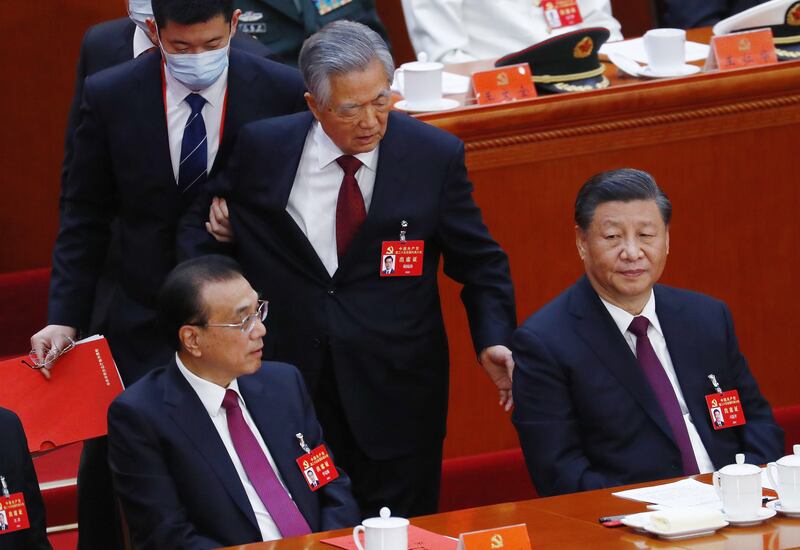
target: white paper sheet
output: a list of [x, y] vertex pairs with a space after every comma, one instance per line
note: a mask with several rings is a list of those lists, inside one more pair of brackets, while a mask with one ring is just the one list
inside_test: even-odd
[[668, 507], [679, 507], [700, 506], [720, 509], [722, 504], [717, 496], [713, 486], [688, 478], [677, 482], [611, 493], [615, 496]]
[[[599, 54], [619, 53], [635, 60], [640, 63], [647, 63], [647, 56], [644, 47], [643, 38], [635, 38], [637, 39], [626, 40], [602, 44]], [[686, 55], [685, 59], [686, 63], [694, 61], [705, 60], [708, 56], [710, 48], [708, 45], [695, 42], [687, 41], [685, 45], [686, 47]]]

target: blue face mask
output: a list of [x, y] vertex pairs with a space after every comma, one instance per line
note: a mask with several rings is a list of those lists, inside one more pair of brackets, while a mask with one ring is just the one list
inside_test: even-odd
[[207, 88], [217, 80], [228, 66], [229, 56], [229, 42], [225, 47], [196, 54], [180, 54], [166, 53], [162, 45], [161, 49], [166, 61], [166, 67], [175, 78], [193, 91], [197, 91]]
[[154, 17], [150, 0], [129, 0], [128, 5], [128, 11], [130, 19], [140, 28], [147, 33], [150, 33], [146, 22], [147, 19], [153, 19]]

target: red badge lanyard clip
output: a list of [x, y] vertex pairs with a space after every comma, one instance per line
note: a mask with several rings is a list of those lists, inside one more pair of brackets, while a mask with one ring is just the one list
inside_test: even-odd
[[302, 450], [306, 453], [311, 453], [310, 449], [304, 440], [304, 437], [302, 433], [298, 433], [297, 432], [296, 437]]
[[402, 243], [406, 241], [406, 231], [408, 226], [408, 222], [406, 220], [402, 220], [401, 223], [401, 230], [399, 234], [399, 239]]
[[2, 496], [6, 498], [10, 497], [10, 495], [6, 481], [6, 480], [4, 476], [0, 476], [0, 483], [2, 486]]
[[708, 378], [711, 382], [714, 388], [717, 393], [722, 394], [723, 392], [714, 374], [710, 374], [709, 373]]

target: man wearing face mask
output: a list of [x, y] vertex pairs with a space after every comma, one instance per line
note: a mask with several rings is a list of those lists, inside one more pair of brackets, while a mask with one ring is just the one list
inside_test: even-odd
[[[147, 25], [152, 35], [158, 37], [162, 55], [155, 51], [86, 79], [69, 175], [63, 189], [61, 223], [54, 250], [48, 326], [32, 337], [31, 344], [40, 353], [65, 335], [74, 336], [80, 332], [105, 334], [126, 387], [171, 354], [156, 330], [154, 304], [156, 291], [175, 262], [174, 239], [177, 222], [192, 197], [225, 165], [239, 129], [245, 123], [303, 109], [303, 84], [296, 70], [228, 47], [240, 12], [233, 10], [231, 0], [155, 0], [152, 5], [155, 19]], [[80, 547], [114, 548], [106, 531], [114, 525], [113, 518], [85, 517], [85, 513], [110, 513], [114, 508], [107, 482], [107, 496], [92, 494], [90, 477], [107, 473], [104, 444], [88, 444], [82, 461], [79, 482]], [[120, 267], [107, 290], [110, 294], [107, 318], [90, 321], [93, 306], [96, 285], [112, 243], [109, 229], [114, 222], [118, 233]]]

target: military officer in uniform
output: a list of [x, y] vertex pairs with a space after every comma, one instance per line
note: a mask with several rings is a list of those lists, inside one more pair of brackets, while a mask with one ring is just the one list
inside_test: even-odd
[[257, 38], [274, 53], [277, 60], [292, 66], [297, 66], [297, 59], [304, 40], [332, 21], [343, 19], [360, 22], [375, 30], [388, 43], [387, 33], [376, 12], [374, 0], [234, 0], [235, 7], [243, 10], [238, 25], [238, 31]]

